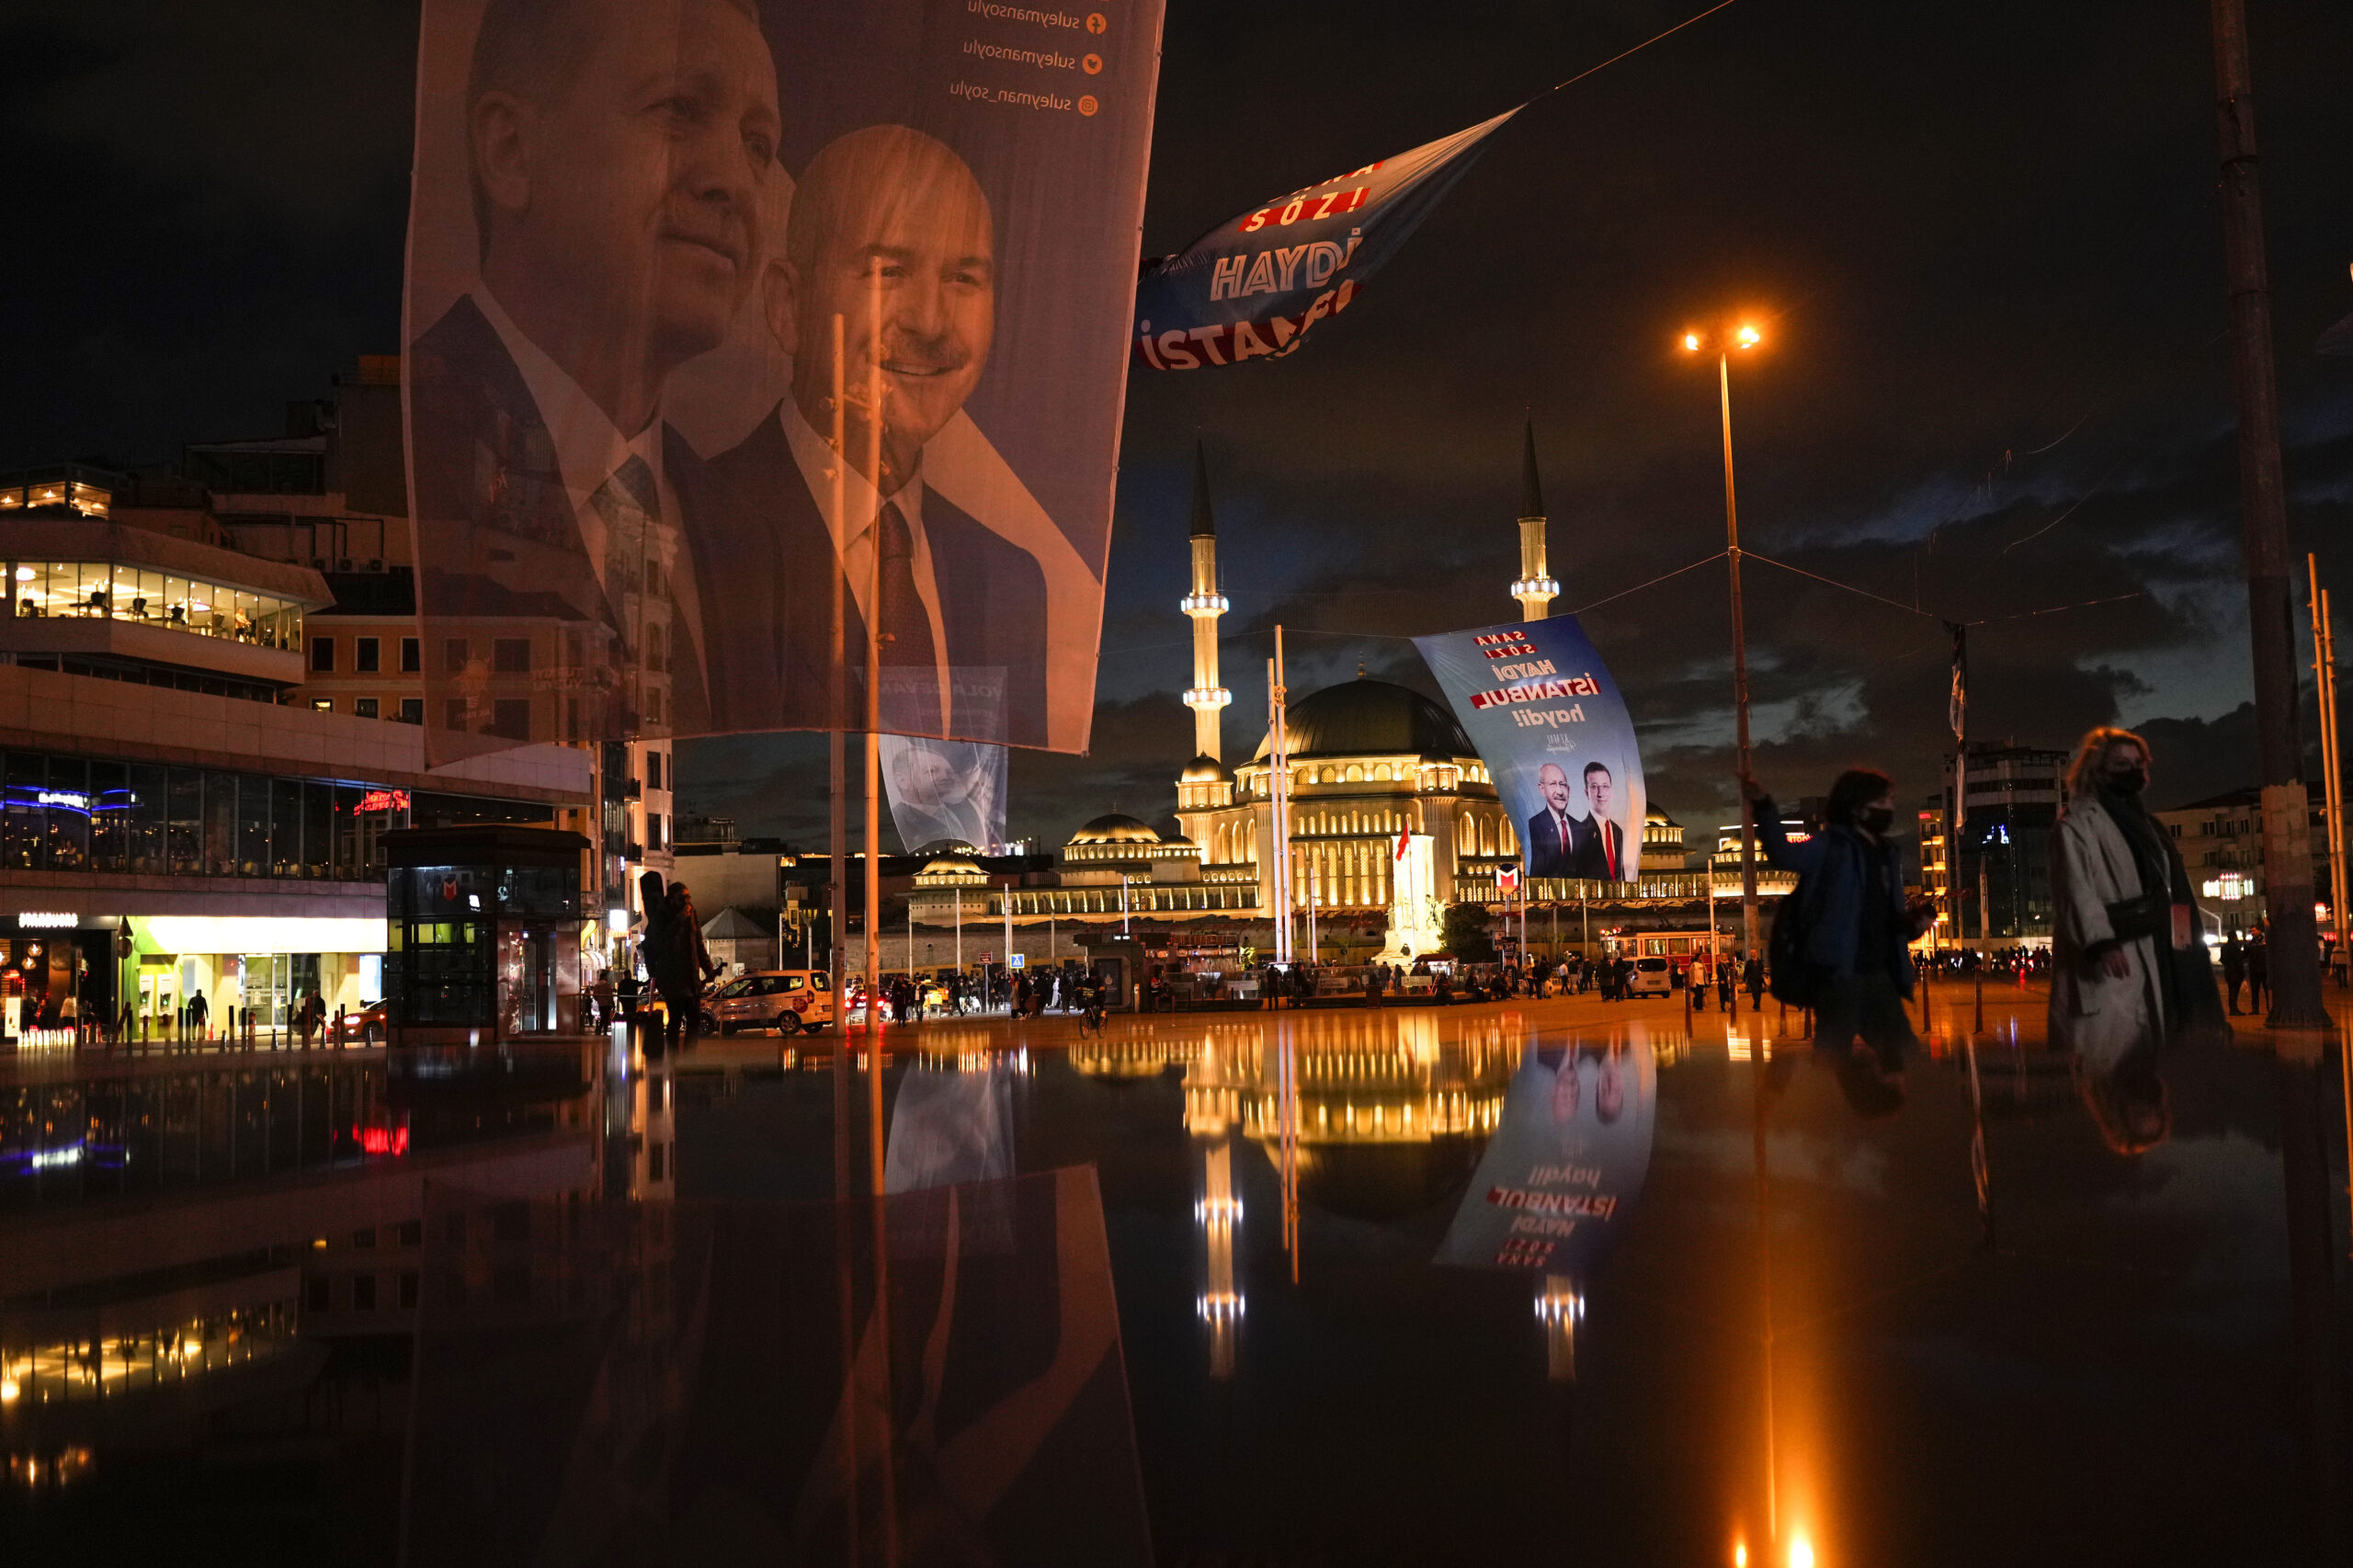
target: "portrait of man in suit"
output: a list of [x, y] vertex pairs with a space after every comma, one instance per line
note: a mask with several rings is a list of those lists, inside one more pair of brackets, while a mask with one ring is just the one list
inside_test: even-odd
[[1006, 756], [1004, 748], [983, 744], [885, 734], [881, 741], [881, 758], [893, 822], [905, 852], [912, 853], [944, 840], [961, 843], [987, 853], [1004, 840]]
[[[682, 499], [703, 483], [694, 454], [661, 424], [662, 388], [674, 369], [719, 345], [757, 278], [762, 258], [759, 203], [780, 130], [776, 71], [752, 0], [488, 0], [472, 43], [463, 116], [479, 278], [407, 346], [412, 494], [430, 676], [451, 695], [427, 722], [445, 736], [490, 735], [504, 743], [707, 728], [697, 585], [681, 540]], [[444, 756], [468, 748], [454, 738], [435, 747]]]
[[[901, 125], [865, 127], [833, 141], [812, 160], [794, 189], [782, 255], [768, 262], [761, 286], [768, 327], [794, 364], [790, 392], [742, 443], [710, 461], [719, 516], [692, 518], [691, 547], [703, 579], [730, 585], [724, 596], [706, 595], [703, 630], [718, 728], [745, 727], [754, 715], [784, 713], [786, 723], [822, 724], [832, 666], [832, 574], [845, 573], [845, 687], [853, 728], [861, 715], [868, 620], [881, 634], [882, 727], [895, 733], [1047, 744], [1047, 576], [1030, 550], [948, 498], [926, 468], [926, 451], [979, 385], [995, 342], [997, 261], [990, 201], [961, 157], [936, 138]], [[838, 516], [832, 436], [835, 317], [843, 324], [841, 379], [847, 392]], [[877, 368], [882, 387], [879, 472], [870, 472], [876, 434], [864, 397]]]
[[1539, 784], [1546, 807], [1529, 819], [1523, 839], [1526, 844], [1529, 876], [1540, 878], [1565, 878], [1581, 874], [1574, 869], [1577, 849], [1576, 819], [1570, 814], [1572, 797], [1569, 777], [1560, 766], [1547, 762], [1539, 772]]
[[1614, 780], [1610, 768], [1597, 760], [1587, 763], [1582, 778], [1588, 813], [1578, 824], [1574, 876], [1599, 881], [1620, 881], [1633, 880], [1634, 869], [1626, 857], [1623, 826], [1611, 819]]

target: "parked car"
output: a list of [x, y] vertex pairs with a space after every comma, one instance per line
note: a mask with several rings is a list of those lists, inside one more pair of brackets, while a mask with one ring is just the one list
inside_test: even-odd
[[757, 971], [743, 975], [722, 984], [707, 1006], [719, 1033], [727, 1037], [745, 1030], [774, 1029], [785, 1035], [824, 1028], [833, 1022], [833, 998], [828, 972], [803, 970]]
[[1644, 957], [1636, 959], [1633, 971], [1629, 980], [1629, 994], [1633, 996], [1670, 994], [1673, 989], [1673, 977], [1668, 959], [1661, 957]]

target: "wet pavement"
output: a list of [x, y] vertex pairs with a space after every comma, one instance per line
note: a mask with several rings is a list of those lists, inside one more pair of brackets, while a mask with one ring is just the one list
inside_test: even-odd
[[[1684, 1013], [1679, 999], [1115, 1017], [1098, 1040], [1066, 1020], [936, 1022], [892, 1032], [883, 1137], [890, 1223], [835, 1224], [837, 1165], [861, 1187], [873, 1165], [867, 1075], [838, 1076], [826, 1041], [741, 1038], [648, 1064], [596, 1041], [521, 1062], [343, 1053], [33, 1057], [0, 1065], [0, 1437], [9, 1458], [0, 1562], [396, 1562], [415, 1421], [478, 1475], [498, 1448], [514, 1496], [537, 1497], [528, 1450], [544, 1427], [551, 1516], [583, 1492], [572, 1431], [666, 1433], [659, 1503], [542, 1561], [685, 1561], [681, 1543], [772, 1540], [778, 1562], [883, 1561], [876, 1485], [900, 1485], [898, 1560], [1249, 1564], [1549, 1562], [2326, 1562], [2341, 1490], [2346, 1108], [2334, 1058], [2256, 1036], [2165, 1061], [2171, 1134], [2140, 1155], [2112, 1153], [2040, 1036], [2040, 992], [1989, 988], [1981, 1034], [1969, 993], [1942, 986], [1900, 1096], [1813, 1052], [1795, 1017]], [[654, 1397], [622, 1421], [605, 1392], [502, 1427], [460, 1349], [554, 1343], [547, 1260], [502, 1274], [500, 1244], [674, 1208], [685, 1223], [615, 1231], [564, 1256], [572, 1286], [628, 1267], [662, 1279], [621, 1315]], [[1092, 1376], [1081, 1366], [982, 1509], [961, 1435], [987, 1432], [1088, 1335], [1111, 1346]], [[891, 1278], [879, 1411], [923, 1437], [818, 1486], [866, 1366], [876, 1258]], [[727, 1405], [715, 1369], [801, 1389], [807, 1419]], [[447, 1540], [462, 1484], [426, 1463], [409, 1506]], [[619, 1360], [594, 1351], [531, 1362], [538, 1391], [575, 1373], [607, 1392]], [[758, 1534], [744, 1454], [785, 1475]], [[1047, 1517], [1086, 1515], [1091, 1549]], [[1133, 1487], [1141, 1506], [1075, 1506]]]

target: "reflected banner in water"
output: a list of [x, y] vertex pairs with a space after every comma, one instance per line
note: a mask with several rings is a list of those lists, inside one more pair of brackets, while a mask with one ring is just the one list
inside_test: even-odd
[[1508, 1089], [1500, 1122], [1435, 1260], [1441, 1265], [1518, 1269], [1581, 1278], [1621, 1230], [1643, 1187], [1652, 1151], [1657, 1070], [1648, 1041], [1598, 1045], [1532, 1042]]
[[[411, 1565], [706, 1562], [1149, 1563], [1151, 1557], [1100, 1199], [1091, 1168], [906, 1193], [873, 1206], [735, 1202], [591, 1206], [520, 1202], [448, 1187], [427, 1189], [427, 1250], [402, 1556]], [[873, 1292], [878, 1230], [884, 1240], [884, 1310]], [[976, 1207], [994, 1222], [967, 1224]]]

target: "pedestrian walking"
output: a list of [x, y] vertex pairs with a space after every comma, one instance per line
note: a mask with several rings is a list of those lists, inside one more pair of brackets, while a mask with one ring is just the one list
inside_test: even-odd
[[2238, 1004], [2239, 991], [2246, 977], [2245, 947], [2236, 931], [2233, 931], [2222, 945], [2221, 962], [2228, 1016], [2237, 1016], [2241, 1010]]
[[[1888, 838], [1894, 821], [1892, 779], [1877, 770], [1854, 767], [1838, 776], [1827, 795], [1819, 831], [1802, 845], [1790, 842], [1772, 800], [1750, 776], [1741, 778], [1768, 861], [1801, 879], [1774, 917], [1775, 993], [1792, 1002], [1802, 996], [1817, 1012], [1816, 1047], [1845, 1056], [1859, 1039], [1884, 1085], [1892, 1087], [1904, 1067], [1904, 1048], [1916, 1042], [1905, 1006], [1915, 974], [1907, 949], [1933, 915], [1925, 900], [1906, 902], [1901, 873]], [[1866, 1104], [1849, 1089], [1859, 1109]]]
[[1376, 963], [1370, 968], [1365, 983], [1365, 993], [1368, 1006], [1377, 1009], [1381, 1006], [1382, 994], [1386, 986], [1387, 975], [1384, 966]]
[[2194, 888], [2170, 835], [2148, 814], [2142, 799], [2153, 760], [2144, 739], [2128, 731], [2102, 726], [2085, 735], [2068, 778], [2067, 798], [2052, 835], [2053, 960], [2049, 1017], [2051, 1045], [2071, 1056], [2079, 1093], [2104, 1139], [2119, 1153], [2139, 1153], [2163, 1139], [2170, 1126], [2165, 1090], [2155, 1070], [2157, 1052], [2166, 1042], [2228, 1031], [2203, 946]]
[[2245, 973], [2249, 994], [2249, 1012], [2259, 1017], [2268, 1011], [2268, 930], [2267, 925], [2258, 925], [2245, 947]]

